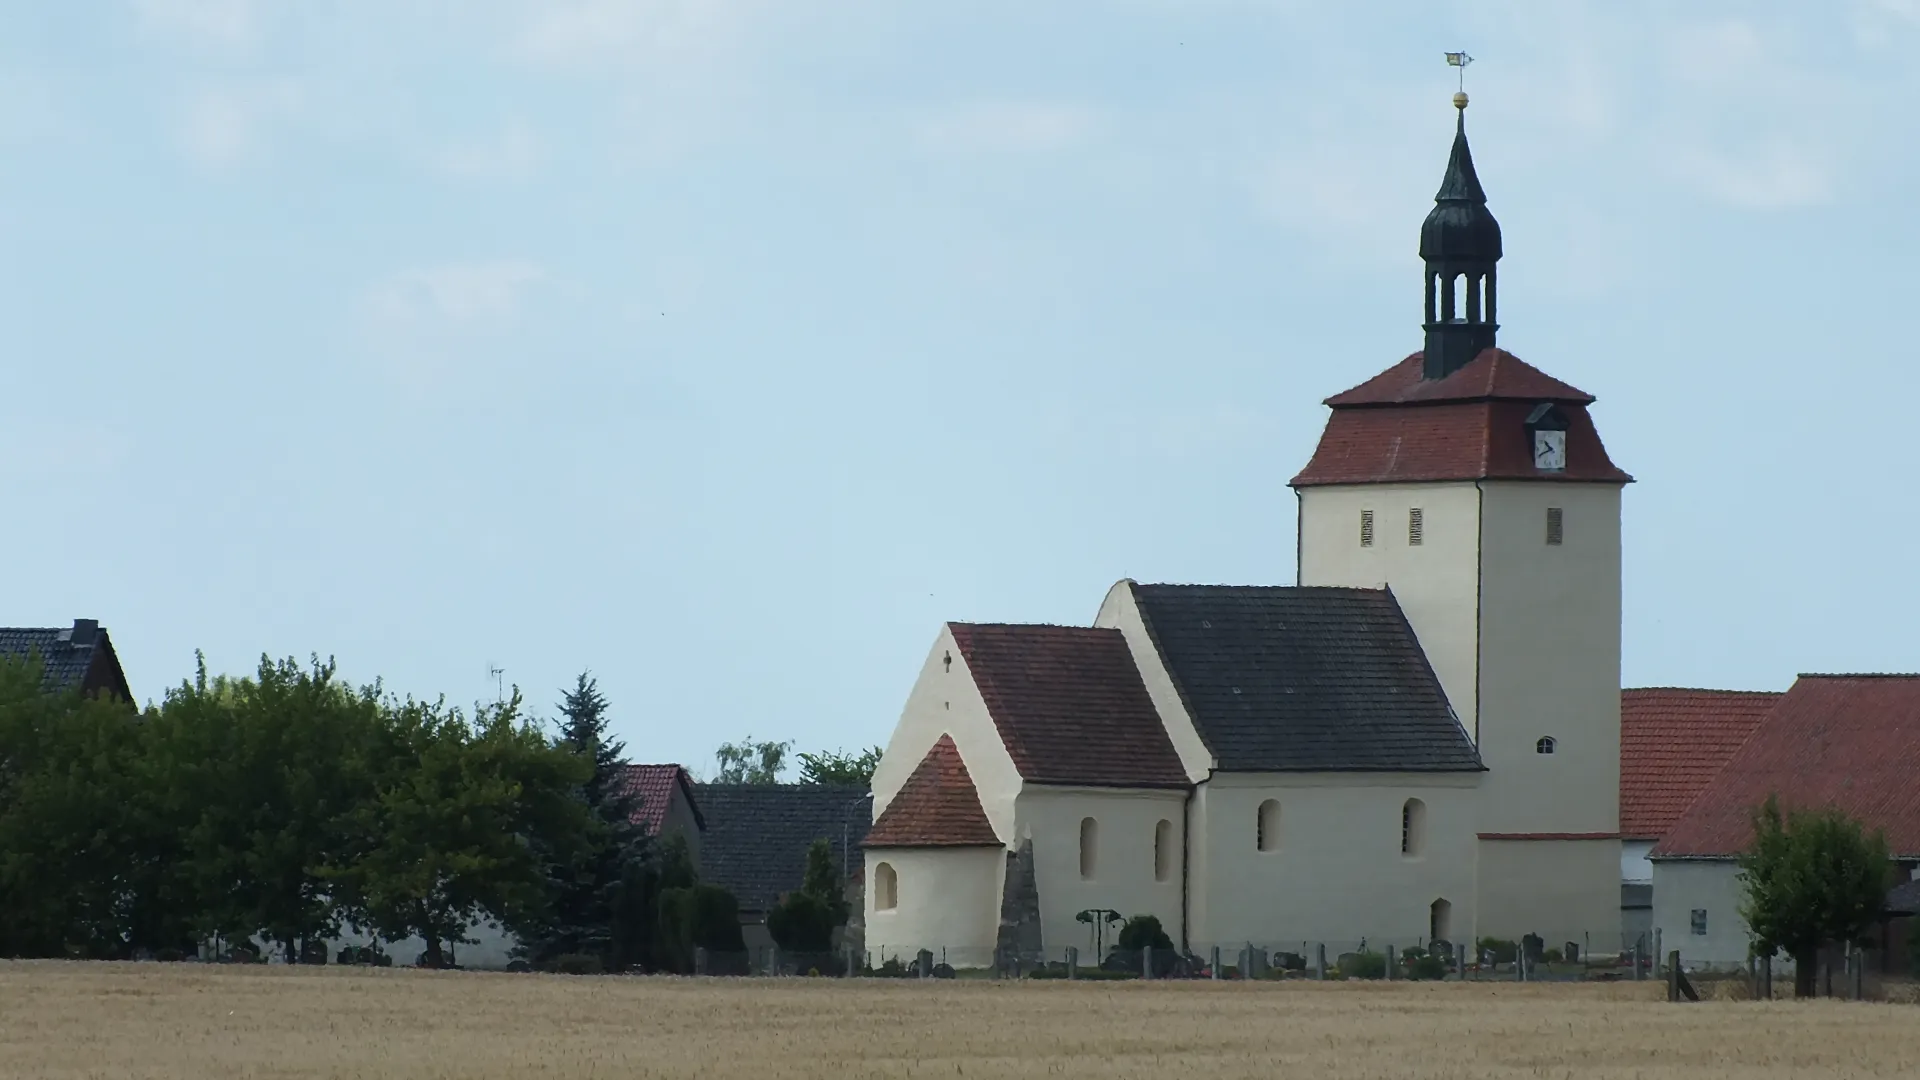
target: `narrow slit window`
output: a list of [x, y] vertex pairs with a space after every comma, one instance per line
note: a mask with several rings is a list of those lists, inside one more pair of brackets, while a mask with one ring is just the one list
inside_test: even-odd
[[1418, 507], [1409, 509], [1408, 528], [1408, 541], [1410, 546], [1419, 546], [1423, 543], [1424, 523], [1424, 514], [1423, 509]]
[[1365, 547], [1372, 547], [1374, 540], [1374, 512], [1370, 509], [1363, 509], [1361, 513], [1360, 528], [1360, 546]]
[[1564, 519], [1563, 508], [1557, 507], [1549, 507], [1546, 511], [1546, 543], [1551, 546], [1559, 546], [1563, 544], [1564, 530]]

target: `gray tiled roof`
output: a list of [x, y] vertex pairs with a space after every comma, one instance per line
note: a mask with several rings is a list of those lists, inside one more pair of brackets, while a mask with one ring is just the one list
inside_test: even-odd
[[706, 822], [700, 838], [700, 871], [702, 880], [722, 886], [734, 895], [743, 914], [765, 913], [783, 893], [799, 888], [804, 878], [807, 849], [815, 839], [827, 839], [837, 860], [845, 864], [842, 847], [842, 825], [846, 823], [848, 844], [858, 852], [872, 821], [871, 804], [861, 799], [863, 788], [789, 784], [777, 785], [696, 784], [695, 797]]
[[1899, 883], [1889, 891], [1885, 903], [1886, 913], [1920, 914], [1920, 880], [1908, 880]]
[[81, 686], [87, 675], [97, 649], [105, 639], [104, 631], [96, 630], [90, 642], [77, 646], [71, 643], [72, 628], [0, 628], [0, 659], [25, 660], [36, 653], [43, 664], [42, 686], [50, 691], [62, 691]]
[[1222, 771], [1478, 771], [1483, 767], [1402, 611], [1389, 591], [1325, 587], [1133, 585], [1132, 589], [1150, 635], [1204, 741]]

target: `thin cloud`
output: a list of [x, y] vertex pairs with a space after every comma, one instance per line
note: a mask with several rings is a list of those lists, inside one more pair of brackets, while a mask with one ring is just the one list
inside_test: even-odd
[[151, 33], [184, 41], [197, 46], [221, 50], [246, 50], [257, 44], [261, 30], [260, 12], [254, 0], [131, 0], [132, 9], [141, 26]]
[[526, 291], [549, 276], [541, 266], [524, 260], [502, 259], [451, 263], [406, 270], [382, 280], [369, 290], [364, 303], [367, 316], [391, 328], [466, 328], [513, 318], [519, 314]]
[[480, 180], [525, 180], [536, 173], [543, 158], [543, 147], [531, 127], [521, 120], [516, 119], [506, 123], [498, 132], [485, 139], [449, 145], [433, 155], [434, 166], [444, 173], [461, 179]]
[[918, 124], [916, 135], [921, 148], [937, 153], [955, 154], [1044, 152], [1061, 149], [1083, 141], [1095, 128], [1094, 112], [1075, 104], [1032, 101], [993, 101], [968, 104], [933, 115]]
[[177, 140], [182, 150], [199, 165], [212, 169], [229, 169], [258, 157], [277, 121], [299, 105], [303, 97], [300, 86], [288, 80], [238, 85], [202, 90], [190, 98], [178, 123]]

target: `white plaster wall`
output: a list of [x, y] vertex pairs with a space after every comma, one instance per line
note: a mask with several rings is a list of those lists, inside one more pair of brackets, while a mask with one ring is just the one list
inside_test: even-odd
[[[1475, 483], [1341, 485], [1298, 489], [1298, 584], [1371, 588], [1390, 586], [1417, 635], [1451, 703], [1470, 734], [1475, 735], [1477, 674], [1476, 623], [1479, 599], [1480, 491]], [[1416, 507], [1423, 510], [1423, 543], [1418, 546], [1409, 545], [1409, 509]], [[1374, 544], [1369, 548], [1360, 545], [1362, 510], [1374, 511]]]
[[991, 967], [998, 930], [1001, 892], [1006, 860], [1003, 847], [967, 847], [963, 848], [875, 848], [865, 851], [865, 880], [874, 881], [882, 862], [891, 866], [897, 875], [897, 906], [879, 911], [873, 906], [878, 889], [867, 888], [865, 904], [865, 944], [874, 965], [897, 954], [909, 963], [921, 947], [956, 967]]
[[913, 687], [872, 779], [872, 813], [875, 821], [940, 736], [950, 733], [965, 763], [990, 823], [1004, 844], [1014, 836], [1015, 802], [1022, 782], [948, 627], [943, 626]]
[[1655, 841], [1643, 840], [1622, 841], [1621, 848], [1620, 871], [1622, 884], [1650, 884], [1653, 879], [1653, 866], [1648, 857]]
[[[1054, 958], [1067, 946], [1077, 946], [1085, 956], [1090, 945], [1090, 928], [1074, 919], [1078, 912], [1094, 908], [1114, 909], [1126, 916], [1154, 914], [1177, 946], [1182, 940], [1181, 891], [1184, 791], [1163, 791], [1029, 786], [1018, 798], [1019, 836], [1033, 838], [1036, 880], [1041, 902], [1043, 948]], [[1081, 878], [1079, 840], [1082, 819], [1092, 817], [1098, 824], [1097, 858], [1092, 879]], [[1155, 880], [1154, 841], [1156, 825], [1163, 820], [1171, 823], [1168, 881]]]
[[1120, 629], [1162, 724], [1180, 759], [1189, 781], [1196, 783], [1208, 776], [1216, 762], [1199, 735], [1159, 654], [1147, 632], [1132, 589], [1133, 581], [1125, 578], [1110, 589], [1095, 618], [1094, 626]]
[[[1466, 941], [1475, 920], [1475, 804], [1478, 774], [1227, 774], [1217, 774], [1203, 786], [1201, 834], [1195, 841], [1206, 882], [1193, 896], [1193, 946], [1197, 952], [1216, 944], [1227, 950], [1246, 942], [1297, 949], [1304, 942], [1326, 942], [1330, 952], [1356, 947], [1363, 937], [1370, 946], [1414, 944], [1428, 939], [1432, 902], [1443, 898], [1450, 903], [1452, 940]], [[1426, 841], [1419, 856], [1401, 855], [1401, 809], [1408, 798], [1419, 798], [1426, 806]], [[1278, 851], [1260, 852], [1256, 846], [1257, 808], [1267, 798], [1279, 799], [1281, 822]]]
[[1481, 840], [1478, 858], [1479, 935], [1517, 940], [1528, 933], [1537, 933], [1552, 947], [1571, 941], [1596, 954], [1616, 955], [1622, 947], [1622, 922], [1619, 841], [1610, 838], [1582, 840]]
[[[1479, 738], [1482, 760], [1488, 767], [1483, 833], [1618, 833], [1621, 607], [1620, 486], [1611, 484], [1486, 482], [1484, 499]], [[1564, 510], [1564, 544], [1545, 544], [1547, 508]], [[1544, 735], [1556, 739], [1555, 754], [1537, 754], [1535, 744]]]
[[[1679, 950], [1683, 968], [1744, 968], [1749, 949], [1748, 928], [1738, 912], [1744, 895], [1737, 864], [1731, 860], [1654, 860], [1653, 879], [1654, 924], [1664, 951]], [[1707, 934], [1695, 936], [1691, 929], [1691, 911], [1703, 908], [1707, 913]]]

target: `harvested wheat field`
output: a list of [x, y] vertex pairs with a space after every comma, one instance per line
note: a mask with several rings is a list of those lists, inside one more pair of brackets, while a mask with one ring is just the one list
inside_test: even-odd
[[1500, 1077], [1729, 1078], [1912, 1076], [1920, 1055], [1920, 1014], [1912, 1006], [1820, 1002], [1664, 1004], [1657, 984], [1419, 984], [1049, 983], [601, 978], [398, 971], [42, 963], [0, 964], [0, 1077], [196, 1080], [224, 1078], [586, 1078], [1143, 1077], [1272, 1078]]

